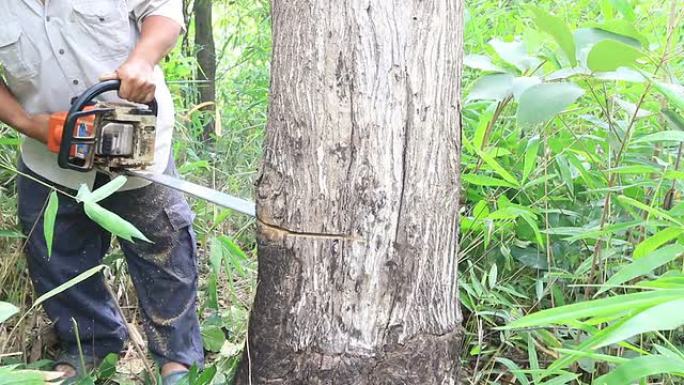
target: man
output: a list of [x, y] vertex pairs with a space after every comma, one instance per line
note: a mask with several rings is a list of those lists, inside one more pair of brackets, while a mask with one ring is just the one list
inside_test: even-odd
[[[93, 172], [86, 174], [59, 169], [55, 155], [47, 152], [48, 114], [69, 109], [70, 100], [100, 80], [118, 78], [122, 83], [118, 97], [136, 103], [147, 103], [156, 97], [159, 107], [155, 161], [152, 171], [174, 173], [175, 169], [170, 152], [174, 115], [173, 103], [158, 63], [175, 45], [183, 26], [182, 0], [14, 0], [0, 2], [0, 59], [4, 80], [0, 85], [0, 120], [27, 136], [22, 144], [17, 186], [19, 199], [18, 210], [21, 225], [28, 238], [26, 252], [30, 274], [36, 291], [43, 294], [99, 263], [109, 247], [111, 235], [88, 219], [81, 205], [60, 194], [54, 241], [50, 258], [41, 229], [44, 204], [53, 188], [72, 193], [83, 183], [94, 189], [108, 181], [104, 174]], [[193, 214], [183, 197], [174, 191], [131, 178], [122, 190], [101, 203], [136, 226], [155, 243], [120, 241], [139, 299], [142, 317], [151, 353], [159, 365], [165, 384], [176, 384], [192, 365], [203, 365], [203, 353], [195, 304], [197, 281], [195, 239], [192, 227]], [[56, 368], [72, 378], [88, 369], [80, 366], [82, 350], [88, 364], [95, 365], [107, 354], [121, 352], [127, 337], [126, 325], [100, 275], [82, 283], [47, 302], [44, 306], [59, 337], [63, 353], [56, 360]]]

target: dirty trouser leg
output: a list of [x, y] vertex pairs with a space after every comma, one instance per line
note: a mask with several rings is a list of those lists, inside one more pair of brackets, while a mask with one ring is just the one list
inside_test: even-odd
[[[43, 210], [51, 190], [43, 185], [27, 177], [19, 176], [17, 180], [18, 198], [18, 213], [23, 233], [28, 236], [25, 250], [30, 274], [34, 287], [38, 294], [43, 294], [64, 283], [90, 268], [99, 264], [110, 245], [110, 234], [103, 230], [86, 216], [81, 205], [70, 198], [60, 195], [58, 212], [55, 227], [52, 254], [49, 258], [43, 231]], [[78, 334], [84, 354], [89, 357], [102, 358], [110, 353], [120, 353], [127, 336], [126, 327], [110, 294], [106, 288], [103, 277], [99, 274], [75, 286], [45, 302], [43, 306], [52, 322], [65, 354], [75, 355], [79, 353], [73, 319], [78, 326]], [[20, 161], [19, 168], [22, 172], [49, 184], [49, 183], [32, 172]], [[64, 191], [68, 189], [58, 187]]]
[[[193, 214], [182, 194], [165, 187], [153, 184], [136, 190], [119, 192], [102, 202], [103, 206], [118, 214], [138, 228], [152, 243], [137, 241], [133, 243], [118, 239], [126, 256], [129, 268], [139, 299], [146, 334], [151, 352], [160, 366], [170, 362], [178, 362], [188, 366], [195, 365], [202, 366], [204, 357], [196, 306], [197, 296], [197, 273], [195, 235], [192, 228]], [[167, 173], [175, 175], [175, 168], [171, 160]]]

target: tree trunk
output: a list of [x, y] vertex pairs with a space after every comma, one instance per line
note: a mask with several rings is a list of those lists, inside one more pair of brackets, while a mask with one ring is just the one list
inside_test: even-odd
[[[195, 0], [194, 6], [195, 20], [195, 36], [196, 58], [199, 66], [197, 79], [203, 82], [199, 85], [200, 103], [215, 102], [216, 98], [216, 88], [215, 83], [217, 66], [212, 21], [212, 0]], [[215, 119], [211, 118], [205, 125], [203, 131], [203, 139], [208, 140], [214, 130]], [[205, 110], [216, 111], [215, 105], [211, 105]]]
[[317, 0], [272, 0], [274, 44], [270, 108], [262, 173], [257, 188], [259, 282], [250, 323], [248, 344], [236, 384], [369, 384], [458, 384], [459, 355], [462, 335], [457, 283], [457, 234], [460, 136], [459, 103], [463, 24], [463, 0], [362, 0], [339, 1]]

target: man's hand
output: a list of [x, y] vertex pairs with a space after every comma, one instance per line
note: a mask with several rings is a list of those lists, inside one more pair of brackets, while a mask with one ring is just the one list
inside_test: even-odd
[[154, 68], [159, 62], [175, 45], [182, 28], [179, 24], [167, 17], [153, 15], [145, 18], [142, 23], [140, 38], [136, 46], [125, 63], [118, 68], [115, 73], [102, 76], [101, 80], [121, 79], [122, 84], [118, 95], [124, 99], [137, 103], [150, 103], [154, 98], [155, 87], [154, 78]]
[[119, 91], [119, 96], [123, 99], [136, 103], [146, 104], [150, 102], [154, 99], [156, 87], [154, 80], [154, 65], [141, 58], [131, 56], [124, 64], [119, 67], [115, 73], [103, 75], [99, 80], [110, 80], [117, 79], [121, 80], [121, 87]]

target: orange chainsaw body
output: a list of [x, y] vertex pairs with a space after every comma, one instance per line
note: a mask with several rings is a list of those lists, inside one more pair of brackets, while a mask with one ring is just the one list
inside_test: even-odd
[[[58, 112], [51, 115], [49, 121], [49, 128], [48, 147], [49, 151], [58, 154], [60, 151], [64, 127], [68, 113], [66, 112]], [[91, 136], [94, 130], [95, 116], [91, 115], [78, 119], [78, 125], [84, 125]], [[93, 106], [88, 106], [83, 110], [92, 110]]]

